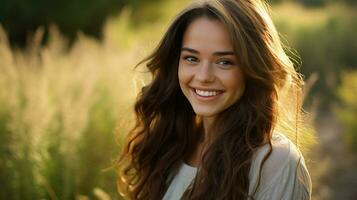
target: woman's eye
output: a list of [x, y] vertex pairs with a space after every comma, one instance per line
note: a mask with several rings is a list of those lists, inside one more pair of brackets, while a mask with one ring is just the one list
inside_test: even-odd
[[233, 62], [229, 60], [220, 60], [222, 61], [218, 61], [217, 64], [224, 66], [228, 66], [226, 67], [234, 65], [234, 62]]
[[195, 63], [199, 61], [198, 60], [196, 57], [190, 56], [184, 56], [184, 60], [185, 60], [191, 63]]

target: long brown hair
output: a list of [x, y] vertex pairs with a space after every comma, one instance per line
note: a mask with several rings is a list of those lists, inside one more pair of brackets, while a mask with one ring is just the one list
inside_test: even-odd
[[[151, 83], [143, 88], [139, 94], [135, 105], [136, 125], [128, 136], [123, 152], [118, 164], [118, 188], [122, 195], [129, 199], [161, 199], [169, 185], [171, 179], [178, 169], [184, 158], [192, 152], [202, 132], [202, 123], [181, 91], [178, 80], [178, 65], [184, 32], [190, 23], [198, 18], [205, 17], [212, 20], [218, 20], [227, 28], [237, 59], [246, 79], [246, 87], [242, 98], [220, 114], [214, 124], [215, 138], [204, 153], [197, 175], [193, 182], [183, 195], [182, 199], [248, 199], [249, 173], [253, 155], [259, 147], [265, 144], [269, 144], [270, 150], [264, 161], [269, 157], [272, 148], [270, 141], [272, 134], [286, 109], [282, 106], [281, 99], [291, 93], [301, 95], [301, 86], [303, 82], [294, 68], [293, 64], [285, 54], [277, 32], [268, 13], [268, 8], [265, 3], [259, 0], [209, 0], [194, 3], [181, 12], [172, 22], [160, 43], [151, 55], [140, 63], [145, 63], [152, 74], [153, 79]], [[299, 106], [294, 112], [300, 112]], [[294, 104], [300, 106], [297, 100]]]

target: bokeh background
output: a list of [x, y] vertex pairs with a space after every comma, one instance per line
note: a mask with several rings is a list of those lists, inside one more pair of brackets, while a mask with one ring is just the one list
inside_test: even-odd
[[[14, 0], [0, 0], [0, 200], [9, 200], [46, 199], [53, 200], [120, 199], [116, 189], [116, 174], [113, 166], [121, 148], [123, 138], [132, 125], [133, 117], [132, 106], [136, 95], [142, 86], [150, 80], [148, 74], [144, 68], [133, 69], [134, 65], [150, 53], [157, 43], [173, 16], [190, 1], [188, 0], [68, 0], [56, 1], [34, 0], [30, 1]], [[357, 0], [270, 0], [273, 18], [285, 44], [294, 49], [286, 49], [293, 59], [301, 59], [299, 71], [305, 75], [307, 96], [304, 105], [305, 110], [311, 113], [315, 130], [316, 143], [306, 152], [306, 160], [313, 179], [313, 199], [318, 200], [340, 199], [349, 200], [357, 199], [357, 15]]]

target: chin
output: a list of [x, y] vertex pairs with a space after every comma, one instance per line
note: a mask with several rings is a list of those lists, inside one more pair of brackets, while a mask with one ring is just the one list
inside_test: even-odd
[[204, 117], [213, 117], [217, 115], [217, 112], [213, 111], [205, 110], [194, 110], [197, 116], [198, 115]]

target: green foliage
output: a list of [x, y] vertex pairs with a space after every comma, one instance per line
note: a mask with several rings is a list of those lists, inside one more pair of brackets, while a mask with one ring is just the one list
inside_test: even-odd
[[307, 100], [309, 104], [314, 100], [318, 100], [320, 111], [332, 110], [340, 120], [344, 131], [345, 142], [353, 149], [357, 150], [357, 129], [356, 112], [357, 99], [354, 91], [357, 91], [356, 85], [357, 75], [356, 76], [357, 64], [357, 38], [355, 37], [357, 33], [357, 16], [354, 7], [340, 6], [328, 6], [324, 8], [309, 9], [299, 10], [302, 8], [293, 4], [295, 6], [287, 7], [281, 7], [280, 10], [275, 10], [276, 13], [284, 13], [285, 8], [288, 14], [295, 17], [288, 18], [279, 16], [276, 17], [278, 28], [289, 42], [298, 52], [302, 60], [301, 71], [307, 78], [314, 73], [318, 73], [318, 79], [311, 89]]
[[334, 108], [334, 112], [341, 122], [343, 126], [344, 136], [345, 141], [349, 146], [352, 149], [357, 153], [357, 97], [356, 93], [357, 89], [357, 70], [352, 71], [346, 71], [341, 74], [341, 84], [338, 88], [337, 92], [337, 96], [339, 97], [340, 102], [335, 104]]
[[357, 52], [357, 39], [355, 36], [357, 32], [357, 15], [348, 15], [348, 17], [340, 14], [329, 17], [325, 23], [308, 25], [303, 25], [297, 26], [286, 21], [281, 20], [278, 24], [278, 28], [287, 35], [289, 35], [288, 39], [300, 55], [302, 62], [301, 72], [308, 77], [313, 73], [317, 72], [319, 76], [318, 80], [315, 84], [312, 89], [310, 98], [318, 96], [321, 104], [321, 108], [325, 109], [327, 107], [333, 102], [337, 101], [336, 95], [335, 91], [340, 82], [340, 78], [339, 74], [342, 70], [351, 69], [356, 69], [357, 65], [357, 58], [354, 53]]
[[335, 3], [345, 3], [351, 5], [356, 5], [357, 1], [353, 0], [266, 0], [270, 3], [274, 4], [286, 2], [295, 2], [300, 3], [306, 7], [319, 7], [324, 6], [328, 4]]
[[325, 4], [326, 2], [326, 0], [296, 0], [301, 3], [305, 6], [312, 7], [321, 6]]

